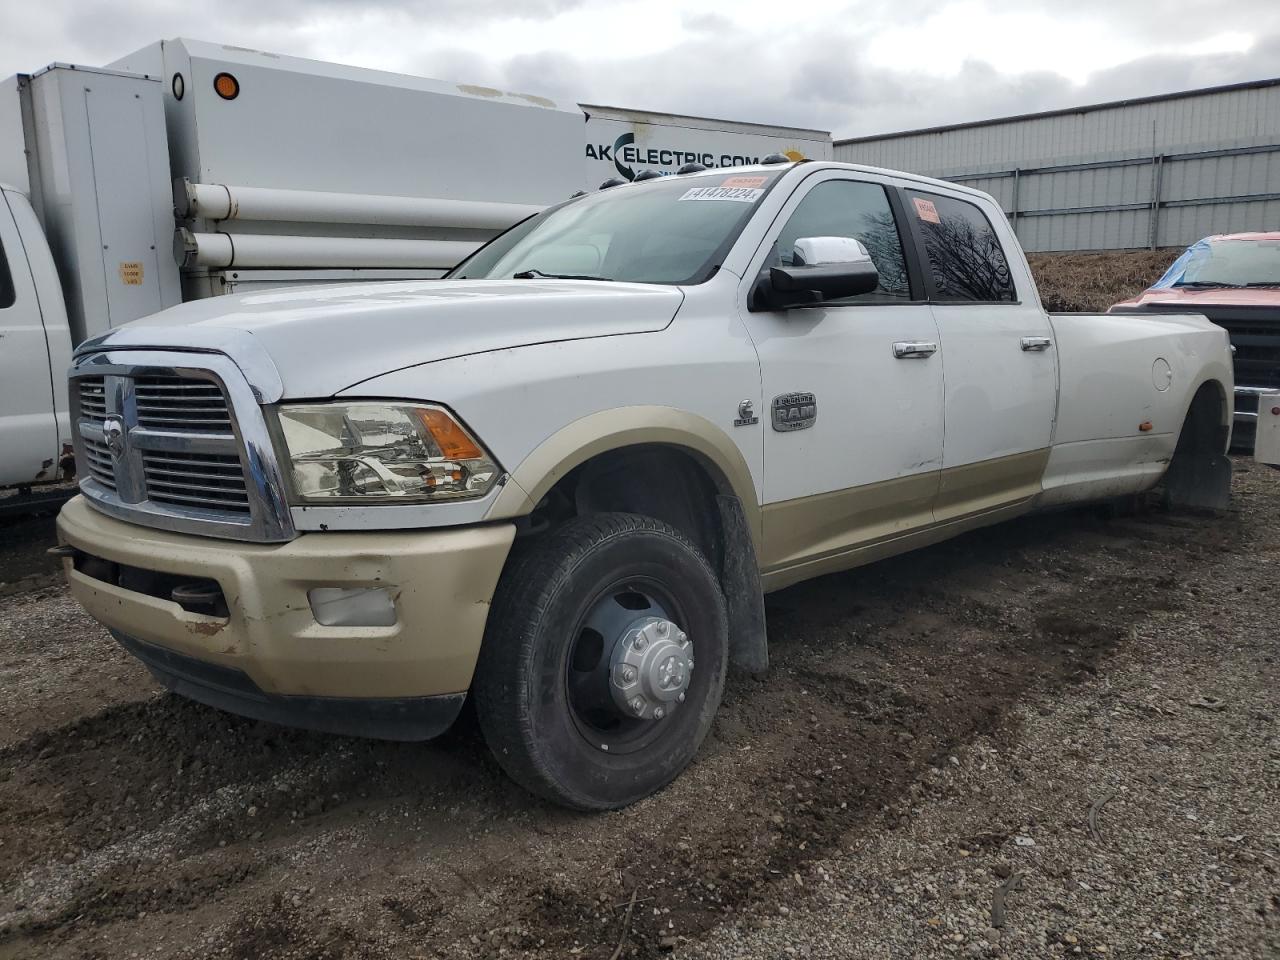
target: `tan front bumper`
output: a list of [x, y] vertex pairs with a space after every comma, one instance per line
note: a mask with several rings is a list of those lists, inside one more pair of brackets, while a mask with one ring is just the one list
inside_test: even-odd
[[[169, 533], [126, 523], [98, 514], [79, 496], [65, 505], [58, 519], [59, 540], [93, 556], [142, 569], [218, 581], [228, 604], [229, 619], [191, 613], [175, 603], [85, 576], [69, 558], [63, 562], [75, 598], [100, 622], [128, 636], [202, 661], [244, 672], [264, 693], [288, 696], [362, 698], [422, 697], [463, 692], [469, 687], [493, 592], [514, 537], [514, 525], [502, 524], [422, 532], [310, 533], [284, 544], [252, 544]], [[322, 586], [387, 588], [396, 602], [397, 623], [388, 627], [321, 626], [313, 617], [307, 590]]]

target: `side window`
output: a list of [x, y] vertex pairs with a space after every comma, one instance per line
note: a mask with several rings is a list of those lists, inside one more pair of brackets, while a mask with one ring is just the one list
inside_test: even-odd
[[1007, 259], [998, 238], [987, 217], [977, 205], [951, 197], [908, 191], [909, 213], [915, 216], [923, 237], [937, 299], [950, 301], [1011, 302], [1017, 299]]
[[774, 250], [774, 263], [793, 264], [795, 240], [813, 237], [848, 237], [862, 241], [879, 272], [879, 287], [874, 291], [835, 303], [879, 302], [911, 299], [908, 277], [900, 234], [884, 187], [878, 184], [841, 180], [831, 180], [817, 184], [803, 199], [782, 230]]
[[2, 242], [0, 244], [0, 309], [12, 306], [16, 300], [15, 290]]

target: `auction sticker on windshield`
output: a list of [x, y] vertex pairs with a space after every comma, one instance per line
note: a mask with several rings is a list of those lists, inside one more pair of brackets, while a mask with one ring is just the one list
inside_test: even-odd
[[768, 179], [767, 176], [761, 175], [747, 176], [749, 175], [738, 175], [729, 177], [721, 182], [720, 186], [727, 188], [746, 188], [763, 187]]
[[761, 188], [735, 187], [716, 186], [718, 187], [693, 187], [677, 199], [680, 201], [732, 201], [754, 203], [765, 191]]

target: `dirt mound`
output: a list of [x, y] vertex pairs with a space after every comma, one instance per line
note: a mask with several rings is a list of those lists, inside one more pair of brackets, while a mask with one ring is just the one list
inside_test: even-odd
[[1182, 248], [1164, 248], [1159, 250], [1113, 251], [1094, 253], [1030, 253], [1028, 257], [1045, 308], [1052, 312], [1086, 311], [1099, 313], [1119, 301], [1136, 295], [1160, 277], [1174, 259], [1182, 252]]

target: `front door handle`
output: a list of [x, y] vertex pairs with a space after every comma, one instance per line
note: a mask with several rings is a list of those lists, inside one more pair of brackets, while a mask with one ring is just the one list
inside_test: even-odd
[[894, 357], [898, 359], [922, 359], [927, 358], [938, 351], [938, 344], [934, 342], [916, 341], [899, 341], [892, 344]]
[[1042, 352], [1046, 350], [1051, 346], [1052, 342], [1049, 337], [1035, 337], [1022, 337], [1020, 341], [1021, 349], [1026, 352]]

